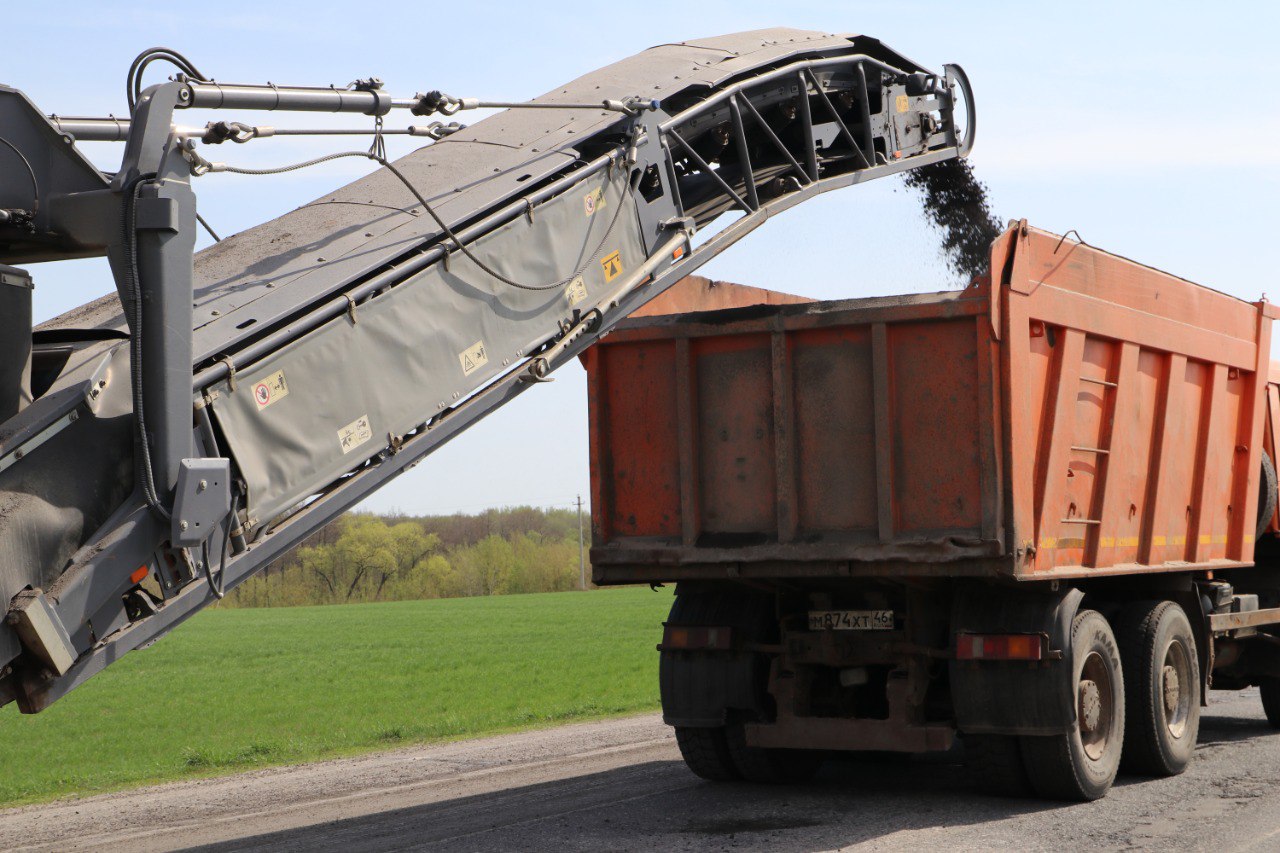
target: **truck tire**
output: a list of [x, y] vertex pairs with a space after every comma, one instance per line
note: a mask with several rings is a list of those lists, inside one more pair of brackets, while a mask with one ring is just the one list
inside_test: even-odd
[[1273, 729], [1280, 729], [1280, 679], [1272, 678], [1263, 678], [1259, 683], [1262, 705], [1268, 722]]
[[1194, 755], [1200, 717], [1200, 677], [1195, 640], [1189, 620], [1181, 607], [1172, 601], [1146, 601], [1127, 606], [1117, 619], [1118, 636], [1124, 675], [1126, 716], [1121, 768], [1125, 772], [1156, 776], [1172, 776], [1183, 773]]
[[1106, 619], [1096, 611], [1086, 610], [1078, 613], [1073, 620], [1068, 661], [1070, 668], [1070, 693], [1065, 700], [1076, 702], [1077, 725], [1065, 734], [1046, 736], [1023, 736], [1021, 742], [1025, 769], [1035, 792], [1043, 798], [1079, 801], [1096, 800], [1105, 795], [1117, 775], [1124, 741], [1125, 701], [1122, 666], [1115, 637]]
[[684, 761], [689, 769], [698, 776], [709, 781], [718, 782], [736, 781], [742, 778], [730, 754], [726, 740], [724, 727], [710, 728], [676, 727], [675, 731], [677, 743]]
[[1262, 538], [1277, 508], [1278, 492], [1277, 472], [1273, 462], [1264, 449], [1261, 455], [1261, 473], [1259, 487], [1258, 517], [1255, 538], [1255, 542]]
[[1022, 752], [1018, 737], [1009, 735], [975, 734], [963, 736], [966, 768], [974, 787], [983, 793], [1003, 797], [1028, 797], [1033, 791], [1023, 761]]
[[803, 782], [809, 779], [818, 771], [824, 761], [822, 753], [817, 751], [751, 747], [747, 745], [743, 722], [739, 720], [730, 723], [725, 727], [724, 732], [729, 752], [735, 768], [742, 778], [750, 782], [762, 784], [783, 784]]

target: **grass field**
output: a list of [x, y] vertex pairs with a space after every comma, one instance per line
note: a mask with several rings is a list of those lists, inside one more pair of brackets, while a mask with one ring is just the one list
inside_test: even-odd
[[288, 763], [657, 708], [657, 644], [670, 599], [669, 590], [629, 589], [342, 606], [206, 611], [151, 648], [130, 654], [40, 715], [22, 716], [12, 704], [0, 710], [0, 805], [275, 764]]

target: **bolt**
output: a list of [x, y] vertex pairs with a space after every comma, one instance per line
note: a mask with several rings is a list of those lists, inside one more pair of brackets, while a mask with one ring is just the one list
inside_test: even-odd
[[188, 529], [189, 525], [187, 521], [181, 521], [179, 525], [180, 530], [184, 531]]
[[208, 481], [203, 479], [198, 482], [198, 491], [205, 491], [208, 487]]
[[1079, 700], [1080, 724], [1083, 731], [1092, 732], [1098, 728], [1101, 721], [1102, 707], [1100, 691], [1096, 682], [1087, 679], [1080, 682], [1079, 691]]

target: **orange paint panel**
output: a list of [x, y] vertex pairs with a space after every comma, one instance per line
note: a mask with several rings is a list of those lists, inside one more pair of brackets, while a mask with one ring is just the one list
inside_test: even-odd
[[1188, 539], [1195, 541], [1193, 522], [1196, 499], [1199, 490], [1198, 479], [1202, 475], [1196, 464], [1197, 446], [1202, 429], [1208, 429], [1203, 422], [1207, 399], [1210, 393], [1211, 370], [1208, 364], [1188, 360], [1183, 380], [1182, 405], [1171, 426], [1174, 438], [1171, 456], [1166, 462], [1166, 470], [1170, 475], [1163, 478], [1172, 496], [1164, 526], [1165, 534], [1164, 561], [1187, 560]]
[[702, 534], [749, 534], [758, 538], [776, 534], [776, 487], [772, 401], [772, 356], [770, 339], [762, 334], [698, 339], [691, 344], [697, 401], [696, 413], [698, 477]]
[[893, 428], [892, 452], [894, 529], [899, 532], [955, 531], [976, 537], [981, 527], [980, 452], [982, 417], [991, 413], [979, 413], [977, 340], [972, 322], [929, 322], [892, 325], [888, 330], [891, 421]]
[[870, 334], [864, 326], [797, 332], [791, 338], [792, 381], [794, 390], [797, 455], [798, 521], [801, 534], [859, 530], [874, 531], [877, 523], [876, 492], [865, 485], [875, 481], [876, 471]]
[[1106, 443], [1110, 450], [1105, 461], [1105, 479], [1097, 512], [1103, 523], [1097, 533], [1093, 566], [1140, 562], [1144, 522], [1147, 510], [1147, 496], [1155, 435], [1155, 418], [1159, 400], [1162, 359], [1158, 353], [1144, 352], [1132, 344], [1127, 357], [1123, 352], [1117, 363], [1115, 401]]
[[[1226, 559], [1231, 517], [1236, 511], [1243, 511], [1245, 507], [1236, 508], [1232, 502], [1232, 486], [1235, 476], [1248, 477], [1243, 465], [1237, 464], [1241, 458], [1248, 459], [1248, 453], [1237, 451], [1239, 422], [1244, 396], [1244, 387], [1249, 378], [1247, 374], [1233, 372], [1228, 374], [1224, 393], [1225, 401], [1221, 411], [1221, 422], [1210, 452], [1212, 458], [1221, 462], [1214, 466], [1216, 476], [1211, 490], [1201, 497], [1206, 520], [1201, 527], [1200, 544], [1208, 549], [1207, 559]], [[1198, 559], [1205, 559], [1207, 554], [1203, 551]], [[1252, 534], [1254, 525], [1250, 523], [1249, 528]], [[1205, 542], [1206, 534], [1210, 539]]]
[[604, 485], [604, 501], [612, 510], [609, 525], [618, 536], [674, 536], [680, 533], [680, 489], [675, 414], [674, 348], [669, 340], [647, 344], [633, 344], [602, 348], [602, 367], [607, 383], [603, 420], [609, 453], [597, 462]]

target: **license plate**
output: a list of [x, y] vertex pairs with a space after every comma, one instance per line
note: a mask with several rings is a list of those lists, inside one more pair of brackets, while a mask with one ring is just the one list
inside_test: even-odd
[[829, 611], [808, 611], [809, 631], [831, 630], [892, 630], [894, 626], [894, 615], [892, 610], [831, 610]]

